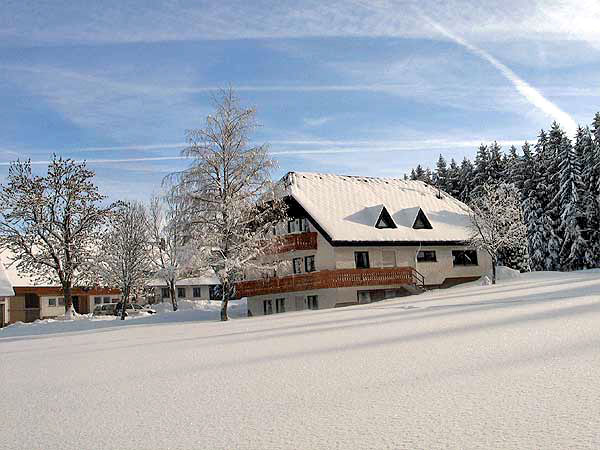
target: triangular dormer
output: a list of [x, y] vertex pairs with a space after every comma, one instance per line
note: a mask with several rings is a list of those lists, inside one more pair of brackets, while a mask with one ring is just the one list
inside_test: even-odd
[[393, 229], [397, 228], [397, 227], [387, 209], [383, 206], [378, 218], [377, 223], [376, 221], [375, 227], [379, 229]]
[[414, 229], [432, 229], [432, 228], [431, 224], [422, 210], [423, 209], [419, 209], [412, 227]]

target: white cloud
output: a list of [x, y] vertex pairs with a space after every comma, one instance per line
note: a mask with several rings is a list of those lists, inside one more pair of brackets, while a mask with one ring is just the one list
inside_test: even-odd
[[439, 22], [465, 31], [468, 38], [502, 41], [528, 38], [534, 35], [539, 39], [560, 40], [569, 39], [584, 40], [596, 46], [600, 41], [600, 6], [597, 0], [560, 0], [551, 2], [544, 0], [504, 0], [500, 3], [496, 0], [404, 0], [400, 2], [384, 1], [335, 0], [275, 1], [270, 0], [205, 2], [186, 0], [150, 4], [136, 0], [108, 0], [101, 2], [73, 2], [64, 0], [50, 3], [23, 0], [6, 4], [0, 17], [0, 25], [5, 43], [12, 45], [36, 43], [41, 45], [72, 42], [83, 43], [146, 42], [182, 40], [216, 39], [289, 38], [323, 36], [374, 36], [431, 38], [431, 31], [412, 12], [412, 8], [418, 7]]

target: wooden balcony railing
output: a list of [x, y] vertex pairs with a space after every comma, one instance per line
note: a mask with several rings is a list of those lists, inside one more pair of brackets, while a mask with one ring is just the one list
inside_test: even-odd
[[317, 232], [303, 232], [305, 233], [292, 234], [284, 236], [278, 237], [278, 240], [274, 247], [274, 253], [283, 253], [296, 250], [317, 250]]
[[412, 267], [394, 268], [346, 269], [329, 270], [267, 279], [239, 282], [236, 286], [237, 297], [244, 297], [310, 290], [332, 288], [369, 286], [380, 286], [410, 284], [422, 286], [423, 282], [422, 276]]

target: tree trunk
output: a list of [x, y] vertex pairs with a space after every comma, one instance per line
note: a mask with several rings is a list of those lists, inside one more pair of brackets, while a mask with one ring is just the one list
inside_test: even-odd
[[178, 309], [177, 298], [176, 294], [175, 281], [170, 281], [169, 284], [170, 295], [172, 303], [173, 311], [177, 311]]
[[126, 308], [128, 303], [129, 295], [123, 296], [123, 297], [121, 313], [121, 320], [125, 320], [126, 316]]
[[229, 320], [227, 312], [229, 297], [228, 299], [227, 290], [224, 284], [222, 287], [222, 302], [220, 316], [221, 321], [225, 321]]
[[497, 259], [495, 256], [492, 260], [492, 285], [495, 285], [496, 283], [496, 275]]
[[63, 285], [63, 291], [65, 303], [65, 315], [69, 314], [69, 312], [72, 308], [73, 307], [72, 296], [72, 289], [71, 282], [64, 282]]

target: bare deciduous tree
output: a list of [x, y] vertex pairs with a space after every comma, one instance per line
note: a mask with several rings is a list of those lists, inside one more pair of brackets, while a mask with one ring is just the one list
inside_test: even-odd
[[179, 175], [179, 188], [190, 205], [192, 230], [199, 249], [197, 269], [203, 271], [213, 269], [221, 283], [221, 320], [228, 320], [227, 311], [228, 301], [235, 296], [235, 283], [243, 279], [245, 271], [270, 269], [273, 265], [261, 263], [261, 256], [270, 251], [273, 225], [285, 219], [286, 207], [281, 197], [275, 193], [275, 186], [271, 179], [271, 174], [277, 163], [269, 157], [267, 145], [249, 145], [249, 136], [256, 126], [255, 110], [242, 108], [232, 90], [223, 91], [215, 99], [216, 113], [207, 117], [205, 127], [188, 132], [189, 145], [182, 154], [193, 159], [193, 164]]
[[511, 184], [503, 184], [497, 185], [483, 184], [478, 194], [470, 204], [471, 233], [470, 244], [487, 252], [492, 260], [492, 284], [496, 284], [496, 270], [500, 250], [519, 247], [526, 243], [527, 233], [523, 218], [518, 190]]
[[92, 181], [95, 174], [83, 164], [54, 155], [45, 176], [38, 176], [32, 173], [30, 161], [11, 163], [6, 183], [0, 189], [0, 248], [9, 250], [19, 273], [26, 274], [38, 281], [48, 283], [60, 283], [64, 292], [66, 314], [72, 313], [72, 287], [88, 282], [89, 257], [97, 244], [98, 231], [111, 207], [99, 206], [104, 197]]
[[126, 308], [132, 295], [142, 292], [148, 279], [152, 273], [148, 228], [145, 208], [140, 203], [132, 202], [120, 202], [112, 214], [108, 226], [102, 237], [102, 242], [99, 246], [94, 262], [94, 270], [98, 277], [100, 284], [113, 287], [119, 287], [122, 295], [121, 319], [124, 320], [126, 315]]
[[167, 283], [174, 312], [178, 309], [176, 290], [176, 282], [190, 273], [195, 249], [194, 243], [190, 241], [189, 223], [186, 206], [182, 197], [177, 195], [173, 189], [163, 196], [156, 196], [151, 199], [149, 211], [149, 230], [152, 253], [151, 259], [155, 276]]

